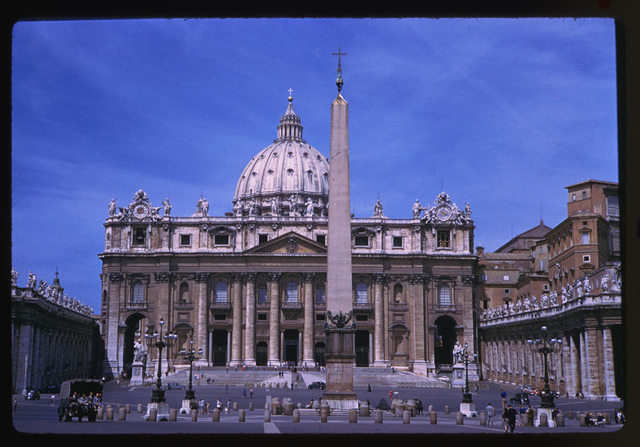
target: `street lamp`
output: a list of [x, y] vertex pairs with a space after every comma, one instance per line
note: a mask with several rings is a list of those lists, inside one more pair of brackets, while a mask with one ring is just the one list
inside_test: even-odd
[[185, 394], [185, 400], [195, 400], [195, 394], [192, 388], [193, 366], [193, 361], [201, 357], [196, 357], [196, 352], [199, 356], [203, 356], [203, 349], [201, 348], [196, 351], [194, 348], [193, 333], [193, 329], [190, 334], [189, 349], [187, 350], [183, 349], [178, 352], [183, 355], [190, 365], [189, 381], [189, 385], [188, 389]]
[[171, 348], [173, 344], [174, 340], [175, 340], [179, 337], [178, 336], [175, 332], [171, 331], [163, 338], [165, 338], [167, 346], [167, 364], [166, 377], [171, 371], [170, 359], [171, 353]]
[[468, 343], [465, 343], [463, 350], [460, 354], [460, 358], [462, 359], [465, 366], [465, 385], [463, 393], [463, 397], [462, 402], [465, 403], [472, 403], [472, 396], [469, 390], [468, 370], [468, 366], [470, 359], [477, 360], [477, 354], [473, 352], [473, 354], [468, 351]]
[[174, 338], [172, 331], [163, 336], [162, 332], [164, 323], [163, 318], [160, 318], [159, 324], [160, 326], [160, 333], [155, 331], [151, 332], [151, 328], [145, 335], [145, 338], [153, 342], [158, 349], [158, 371], [157, 375], [156, 388], [152, 390], [152, 395], [151, 402], [158, 403], [165, 402], [165, 394], [162, 388], [161, 376], [162, 374], [162, 351], [167, 345], [166, 339], [168, 341]]
[[527, 343], [531, 351], [543, 354], [544, 362], [544, 387], [541, 396], [541, 408], [554, 408], [554, 398], [550, 389], [549, 380], [547, 355], [554, 353], [560, 352], [562, 345], [562, 340], [559, 338], [548, 338], [546, 325], [541, 327], [542, 335], [542, 339], [528, 339]]

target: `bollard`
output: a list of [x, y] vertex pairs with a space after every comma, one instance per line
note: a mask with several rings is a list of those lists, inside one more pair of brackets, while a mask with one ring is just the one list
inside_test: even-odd
[[433, 411], [433, 407], [430, 403], [427, 408], [427, 410], [430, 414], [431, 411]]
[[578, 412], [576, 415], [577, 418], [579, 423], [579, 426], [582, 427], [586, 426], [585, 415], [584, 413]]
[[255, 402], [251, 401], [249, 403], [249, 411], [253, 411], [254, 409], [254, 403]]
[[479, 424], [482, 426], [486, 426], [487, 424], [487, 412], [485, 411], [480, 411], [479, 414]]
[[118, 421], [126, 421], [126, 407], [119, 407], [118, 412]]
[[238, 422], [242, 422], [241, 423], [245, 422], [245, 410], [243, 409], [239, 409], [238, 414]]
[[604, 415], [605, 425], [611, 425], [611, 416], [609, 412], [606, 412], [602, 415]]
[[97, 410], [96, 420], [102, 420], [104, 416], [104, 410], [102, 406], [99, 406]]
[[526, 426], [527, 424], [527, 417], [526, 413], [521, 413], [520, 415], [519, 413], [520, 425], [522, 426]]
[[300, 411], [297, 409], [296, 408], [293, 412], [293, 417], [292, 422], [295, 423], [299, 423], [300, 421]]
[[556, 416], [556, 425], [559, 427], [564, 427], [565, 425], [565, 418], [563, 413], [562, 412], [558, 412]]
[[265, 408], [264, 415], [264, 422], [270, 422], [271, 420], [271, 413], [268, 408]]
[[410, 412], [407, 410], [403, 410], [402, 415], [402, 423], [405, 424], [410, 424]]
[[326, 423], [329, 415], [330, 411], [328, 404], [327, 404], [323, 402], [323, 403], [320, 408], [320, 418], [322, 423]]
[[410, 412], [410, 416], [413, 417], [417, 416], [416, 415], [416, 405], [415, 400], [411, 399], [408, 399], [406, 403], [406, 409]]
[[216, 408], [214, 408], [214, 410], [212, 412], [212, 422], [220, 422], [220, 409]]
[[198, 420], [198, 410], [196, 409], [192, 409], [191, 412], [191, 418], [192, 422], [197, 422]]
[[375, 412], [375, 423], [378, 424], [382, 424], [383, 422], [383, 411], [379, 409], [376, 409]]
[[369, 407], [366, 402], [364, 402], [360, 405], [359, 414], [359, 415], [363, 417], [367, 417], [370, 416], [370, 411]]
[[113, 420], [113, 408], [111, 405], [107, 405], [105, 414], [106, 418], [106, 420], [111, 421]]
[[169, 416], [168, 421], [171, 422], [176, 422], [177, 420], [177, 409], [175, 408], [170, 408], [169, 411]]
[[293, 415], [293, 411], [295, 407], [292, 399], [288, 397], [284, 397], [286, 398], [283, 398], [282, 409], [284, 415], [291, 416]]
[[350, 409], [349, 412], [349, 418], [348, 416], [349, 423], [357, 423], [358, 421], [358, 411], [355, 409]]
[[279, 397], [273, 397], [272, 400], [272, 414], [274, 415], [278, 415], [282, 413], [281, 402]]
[[131, 412], [131, 406], [130, 404], [126, 404], [125, 407], [127, 415], [128, 414], [132, 413]]
[[541, 412], [539, 418], [539, 426], [542, 427], [548, 427], [549, 425], [548, 421], [547, 414], [543, 412]]
[[239, 407], [239, 406], [238, 402], [233, 402], [232, 407], [234, 411], [238, 411]]
[[432, 411], [429, 413], [430, 417], [430, 423], [433, 424], [437, 424], [437, 412], [433, 411]]
[[138, 403], [137, 406], [137, 411], [140, 415], [143, 411], [143, 405], [140, 403]]
[[456, 425], [464, 425], [464, 417], [463, 413], [459, 412], [457, 412], [456, 415]]
[[156, 422], [157, 418], [157, 408], [152, 408], [149, 410], [149, 414], [148, 421], [151, 422]]
[[574, 419], [576, 418], [576, 414], [575, 411], [571, 410], [568, 410], [567, 413], [567, 419]]
[[526, 413], [527, 417], [527, 421], [526, 425], [531, 427], [534, 423], [534, 416], [535, 414], [533, 410], [531, 408], [529, 411], [528, 409]]
[[449, 407], [448, 405], [444, 405], [444, 410], [445, 414], [449, 414], [450, 410], [449, 412]]

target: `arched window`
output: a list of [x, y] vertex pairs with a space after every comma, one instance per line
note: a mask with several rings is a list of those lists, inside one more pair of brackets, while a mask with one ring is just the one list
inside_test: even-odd
[[180, 285], [179, 296], [179, 301], [181, 304], [188, 303], [190, 302], [189, 289], [189, 287], [187, 283], [183, 283]]
[[227, 282], [223, 280], [222, 280], [215, 282], [215, 302], [218, 303], [227, 303], [228, 301], [227, 288]]
[[132, 288], [132, 304], [144, 304], [145, 300], [144, 293], [144, 286], [142, 282], [138, 280], [133, 283]]
[[356, 286], [356, 304], [367, 304], [368, 302], [368, 291], [367, 284], [363, 282], [359, 282]]
[[285, 298], [286, 302], [297, 302], [298, 300], [298, 283], [294, 281], [289, 281], [286, 285], [285, 294]]

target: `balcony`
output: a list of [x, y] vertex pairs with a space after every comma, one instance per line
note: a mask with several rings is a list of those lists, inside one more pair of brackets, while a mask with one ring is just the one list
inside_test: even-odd
[[284, 309], [291, 310], [301, 310], [303, 307], [302, 303], [297, 301], [284, 301], [281, 303], [281, 307], [284, 311]]
[[212, 310], [226, 311], [230, 311], [231, 309], [231, 305], [230, 301], [213, 301], [210, 306]]
[[354, 302], [353, 305], [353, 310], [356, 312], [361, 312], [359, 313], [366, 312], [373, 312], [373, 304], [372, 304], [368, 302]]
[[433, 312], [438, 313], [455, 313], [456, 311], [456, 305], [452, 304], [446, 305], [439, 304], [435, 304], [431, 308]]
[[131, 302], [127, 303], [126, 308], [127, 306], [127, 310], [143, 310], [147, 309], [148, 305], [149, 304], [145, 301], [146, 302]]

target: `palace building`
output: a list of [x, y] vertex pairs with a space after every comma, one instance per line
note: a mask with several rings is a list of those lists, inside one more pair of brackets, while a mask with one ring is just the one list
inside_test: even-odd
[[[207, 199], [201, 197], [192, 216], [173, 216], [168, 198], [156, 207], [144, 191], [138, 190], [129, 204], [118, 209], [113, 200], [105, 221], [105, 250], [98, 255], [102, 262], [101, 314], [106, 350], [106, 365], [114, 374], [131, 368], [134, 342], [163, 318], [165, 329], [179, 336], [165, 351], [170, 368], [185, 361], [178, 353], [193, 335], [196, 347], [204, 350], [199, 365], [256, 366], [316, 366], [324, 364], [328, 222], [328, 187], [329, 159], [302, 138], [303, 127], [290, 95], [285, 113], [280, 120], [275, 141], [252, 156], [239, 177], [229, 212], [211, 217]], [[378, 201], [372, 216], [351, 218], [353, 299], [356, 366], [407, 368], [425, 376], [452, 365], [452, 348], [456, 341], [476, 348], [473, 294], [477, 257], [474, 253], [474, 225], [469, 204], [461, 209], [442, 191], [431, 206], [422, 207], [419, 201], [407, 204], [407, 218], [386, 218]], [[157, 360], [157, 352], [149, 347], [150, 361]]]

